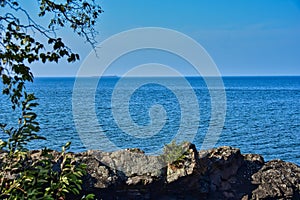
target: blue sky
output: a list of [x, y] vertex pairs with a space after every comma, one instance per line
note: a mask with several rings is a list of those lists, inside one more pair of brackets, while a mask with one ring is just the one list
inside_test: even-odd
[[[133, 28], [146, 27], [162, 27], [177, 30], [189, 36], [202, 45], [214, 60], [223, 76], [238, 75], [300, 75], [300, 0], [198, 0], [104, 0], [99, 2], [105, 12], [100, 16], [97, 27], [100, 33], [97, 39], [100, 42], [114, 34]], [[118, 74], [137, 64], [152, 62], [160, 62], [168, 64], [176, 69], [182, 68], [186, 75], [195, 75], [192, 67], [175, 57], [157, 52], [144, 51], [121, 58], [112, 67], [108, 74]], [[44, 66], [37, 64], [33, 66], [34, 76], [75, 76], [81, 63], [91, 50], [90, 46], [68, 32], [62, 31], [62, 35], [75, 51], [79, 52], [81, 56], [81, 61], [73, 64], [68, 64], [64, 62]]]

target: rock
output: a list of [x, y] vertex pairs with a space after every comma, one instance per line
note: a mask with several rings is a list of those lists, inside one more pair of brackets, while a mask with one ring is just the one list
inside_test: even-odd
[[265, 163], [264, 159], [261, 155], [257, 154], [244, 154], [243, 157], [244, 155], [244, 160], [247, 161], [249, 161], [253, 163], [263, 164]]
[[157, 156], [147, 156], [142, 152], [136, 149], [130, 150], [125, 150], [114, 152], [107, 152], [95, 151], [91, 150], [80, 154], [76, 156], [82, 158], [79, 160], [87, 165], [87, 170], [90, 176], [90, 182], [89, 186], [95, 188], [102, 188], [116, 187], [120, 185], [147, 185], [164, 177], [164, 172], [162, 163]]
[[273, 160], [268, 162], [256, 173], [252, 177], [253, 181], [251, 182], [255, 185], [258, 185], [258, 188], [253, 191], [252, 195], [252, 199], [300, 199], [300, 167], [292, 163], [286, 162], [279, 160]]
[[231, 188], [231, 184], [229, 180], [236, 174], [238, 170], [241, 166], [243, 161], [243, 157], [240, 152], [240, 150], [235, 148], [229, 147], [218, 147], [220, 148], [213, 149], [208, 151], [206, 155], [208, 156], [202, 158], [201, 160], [207, 167], [207, 171], [210, 181], [211, 192], [212, 191], [225, 191], [229, 192]]
[[[87, 174], [83, 180], [83, 193], [94, 193], [97, 199], [198, 199], [229, 199], [233, 200], [268, 199], [300, 199], [300, 169], [297, 165], [279, 160], [274, 160], [266, 163], [261, 155], [253, 154], [241, 154], [239, 149], [231, 147], [221, 147], [208, 150], [197, 151], [195, 145], [188, 143], [184, 143], [182, 147], [185, 151], [184, 156], [175, 162], [167, 163], [163, 160], [161, 156], [153, 156], [147, 155], [139, 149], [126, 149], [121, 151], [111, 152], [104, 152], [92, 150], [76, 154], [70, 153], [69, 155], [76, 159], [77, 163], [85, 163], [87, 166]], [[40, 150], [29, 152], [27, 163], [35, 162], [43, 157]], [[7, 152], [3, 151], [0, 154], [0, 166], [9, 161], [6, 158]], [[50, 151], [50, 153], [57, 162], [61, 153], [55, 151]], [[79, 199], [73, 196], [69, 199]], [[10, 176], [14, 177], [15, 173]]]
[[194, 173], [196, 170], [198, 166], [198, 153], [196, 148], [195, 145], [194, 145], [190, 143], [185, 143], [182, 148], [184, 149], [185, 153], [185, 155], [182, 161], [180, 162], [175, 164], [173, 163], [167, 165], [167, 183], [171, 183], [175, 181], [176, 181], [182, 177], [185, 177], [190, 175]]
[[97, 151], [88, 151], [77, 155], [77, 157], [79, 157], [78, 161], [87, 165], [87, 169], [88, 175], [85, 179], [84, 184], [84, 190], [89, 191], [95, 188], [108, 188], [108, 187], [116, 185], [121, 182], [120, 178], [116, 173], [114, 170], [112, 170], [108, 167], [102, 163], [93, 156]]
[[242, 159], [242, 163], [239, 168], [235, 175], [232, 176], [228, 181], [231, 185], [231, 190], [234, 194], [235, 198], [233, 199], [248, 199], [252, 196], [252, 191], [257, 187], [251, 183], [252, 179], [251, 176], [259, 170], [264, 164], [264, 160], [260, 155], [254, 154], [244, 154]]

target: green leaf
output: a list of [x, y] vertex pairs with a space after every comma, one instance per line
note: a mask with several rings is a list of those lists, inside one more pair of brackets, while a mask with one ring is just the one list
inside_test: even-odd
[[65, 144], [65, 148], [68, 149], [70, 148], [71, 142], [70, 141]]
[[3, 84], [9, 85], [11, 82], [11, 77], [10, 79], [7, 75], [3, 74], [2, 75], [2, 80]]

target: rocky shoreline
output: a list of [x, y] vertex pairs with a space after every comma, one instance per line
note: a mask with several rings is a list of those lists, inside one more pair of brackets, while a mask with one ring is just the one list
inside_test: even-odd
[[[160, 200], [169, 199], [233, 199], [231, 200], [240, 199], [244, 200], [255, 199], [300, 199], [300, 167], [295, 164], [278, 160], [273, 160], [266, 163], [261, 155], [253, 154], [241, 154], [240, 149], [225, 146], [198, 152], [194, 144], [189, 143], [185, 143], [182, 148], [185, 149], [185, 155], [177, 162], [167, 163], [158, 156], [153, 156], [145, 155], [140, 149], [130, 149], [114, 152], [106, 152], [91, 150], [81, 153], [71, 154], [78, 163], [83, 163], [87, 165], [87, 175], [84, 176], [83, 183], [83, 194], [94, 193], [97, 199], [156, 199]], [[32, 160], [40, 160], [41, 150], [29, 152]], [[66, 199], [80, 199], [75, 196], [70, 196]], [[61, 155], [56, 151], [51, 153], [55, 156]]]
[[98, 151], [91, 151], [75, 154], [76, 159], [80, 162], [87, 164], [88, 175], [85, 177], [83, 190], [86, 192], [94, 193], [98, 199], [241, 199], [245, 200], [250, 199], [300, 199], [300, 167], [292, 163], [276, 160], [265, 162], [262, 156], [255, 154], [241, 154], [240, 150], [232, 147], [222, 147], [198, 152], [194, 144], [186, 143], [187, 153], [181, 163], [164, 165], [157, 156], [148, 156], [138, 149], [129, 149], [110, 153]]

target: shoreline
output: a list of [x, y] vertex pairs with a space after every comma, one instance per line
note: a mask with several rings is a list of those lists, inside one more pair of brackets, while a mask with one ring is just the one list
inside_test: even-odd
[[[82, 163], [87, 165], [87, 174], [83, 180], [83, 193], [94, 193], [97, 199], [240, 199], [244, 200], [251, 199], [299, 199], [300, 195], [300, 167], [296, 164], [279, 160], [273, 160], [265, 162], [263, 157], [258, 154], [242, 154], [239, 149], [227, 146], [206, 150], [202, 150], [198, 152], [195, 145], [190, 143], [184, 143], [181, 147], [185, 150], [182, 158], [173, 160], [177, 162], [167, 162], [158, 156], [153, 156], [145, 155], [144, 152], [138, 149], [127, 149], [114, 152], [105, 152], [94, 150], [90, 150], [79, 153], [69, 153], [75, 158], [77, 163]], [[30, 151], [32, 160], [40, 158], [41, 150]], [[52, 155], [59, 155], [59, 152], [53, 150]], [[77, 199], [77, 196], [69, 196], [68, 199]]]

